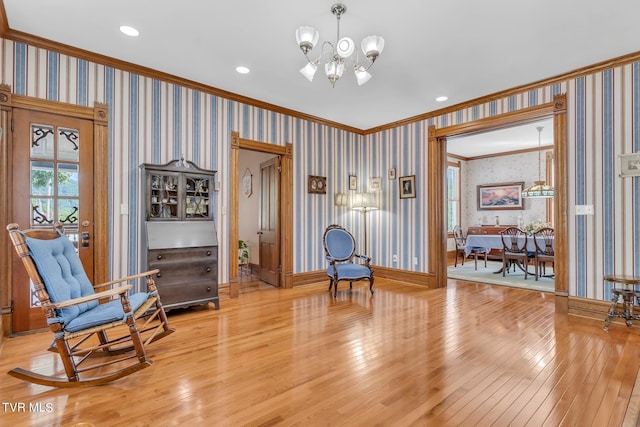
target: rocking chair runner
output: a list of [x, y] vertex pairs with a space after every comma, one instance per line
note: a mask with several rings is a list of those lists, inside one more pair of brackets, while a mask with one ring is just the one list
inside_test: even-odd
[[[334, 297], [337, 296], [337, 286], [339, 281], [349, 281], [351, 291], [353, 281], [368, 280], [371, 294], [374, 293], [373, 286], [374, 280], [373, 275], [373, 271], [370, 266], [370, 258], [366, 255], [360, 255], [355, 252], [355, 239], [347, 230], [340, 226], [335, 224], [329, 226], [325, 231], [323, 237], [323, 241], [326, 258], [330, 265], [327, 270], [327, 274], [330, 279], [329, 291], [334, 287]], [[363, 262], [362, 264], [354, 263], [354, 258]]]
[[[73, 244], [62, 232], [62, 224], [55, 224], [54, 230], [34, 229], [20, 231], [18, 224], [9, 224], [7, 228], [16, 251], [21, 259], [34, 286], [36, 294], [47, 317], [47, 322], [54, 335], [54, 342], [50, 350], [59, 353], [67, 378], [43, 375], [20, 368], [15, 368], [7, 373], [17, 378], [30, 382], [47, 386], [64, 387], [90, 386], [107, 383], [152, 365], [146, 355], [144, 346], [175, 331], [170, 327], [152, 277], [157, 270], [141, 273], [94, 286], [89, 282]], [[119, 286], [96, 293], [94, 289], [107, 288], [120, 283], [125, 283], [146, 277], [147, 291], [128, 295], [132, 285]], [[98, 355], [112, 356], [95, 363], [89, 363]], [[86, 376], [90, 370], [96, 376]], [[108, 331], [116, 337], [107, 337]], [[98, 339], [90, 339], [93, 335]]]

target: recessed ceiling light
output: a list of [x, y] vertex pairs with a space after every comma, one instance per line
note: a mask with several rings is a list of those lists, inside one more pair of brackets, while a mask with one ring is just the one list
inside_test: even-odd
[[436, 98], [436, 101], [439, 102], [443, 102], [449, 99], [448, 98], [447, 96], [440, 96]]
[[251, 71], [250, 70], [248, 67], [242, 66], [238, 66], [237, 68], [236, 66], [236, 71], [241, 74], [247, 74]]
[[135, 37], [139, 35], [139, 31], [136, 29], [130, 26], [129, 26], [124, 25], [120, 26], [120, 31], [124, 34], [133, 37]]

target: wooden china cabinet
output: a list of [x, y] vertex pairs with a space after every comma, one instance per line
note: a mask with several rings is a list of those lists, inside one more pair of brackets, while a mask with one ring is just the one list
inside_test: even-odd
[[214, 215], [213, 195], [216, 171], [201, 169], [192, 162], [181, 159], [172, 161], [166, 164], [140, 164], [142, 175], [142, 201], [143, 239], [141, 261], [144, 270], [159, 269], [155, 280], [163, 305], [167, 309], [212, 303], [219, 309], [218, 285], [218, 245]]

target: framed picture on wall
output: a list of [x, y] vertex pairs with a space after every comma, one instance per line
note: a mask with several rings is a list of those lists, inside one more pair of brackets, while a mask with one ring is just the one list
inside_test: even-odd
[[400, 196], [401, 199], [410, 198], [416, 198], [415, 178], [415, 174], [410, 176], [404, 176], [399, 178], [399, 182]]
[[357, 176], [355, 175], [349, 175], [349, 190], [357, 190]]
[[370, 191], [372, 192], [381, 191], [382, 182], [380, 177], [376, 177], [374, 178], [370, 178], [369, 183]]
[[524, 210], [522, 195], [524, 182], [512, 182], [510, 183], [505, 183], [478, 185], [477, 190], [478, 210]]
[[308, 175], [308, 193], [317, 194], [326, 194], [326, 177]]
[[621, 177], [625, 177], [640, 176], [640, 152], [637, 153], [620, 155], [621, 164], [620, 175]]

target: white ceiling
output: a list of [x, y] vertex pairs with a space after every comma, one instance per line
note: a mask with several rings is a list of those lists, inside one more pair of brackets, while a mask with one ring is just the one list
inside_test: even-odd
[[[376, 34], [385, 38], [385, 49], [371, 70], [373, 77], [367, 84], [358, 87], [352, 73], [347, 71], [332, 89], [321, 68], [311, 84], [298, 71], [306, 62], [295, 41], [295, 29], [301, 25], [312, 25], [320, 31], [320, 41], [335, 39], [336, 23], [330, 11], [333, 0], [236, 0], [230, 1], [176, 0], [4, 0], [9, 28], [150, 68], [244, 96], [364, 130], [387, 124], [514, 87], [544, 79], [602, 61], [640, 50], [640, 0], [539, 0], [535, 1], [491, 0], [397, 0], [392, 2], [376, 0], [344, 0], [348, 11], [341, 19], [341, 35], [351, 37], [358, 43], [365, 35]], [[141, 32], [138, 38], [125, 37], [118, 29], [121, 24], [133, 25]], [[240, 75], [234, 70], [239, 64], [251, 68], [249, 75]], [[434, 98], [441, 95], [449, 96], [448, 102], [438, 103]]]
[[[554, 146], [553, 119], [552, 117], [546, 119], [528, 123], [480, 133], [455, 137], [447, 138], [447, 153], [454, 154], [466, 158], [476, 157], [521, 150], [532, 149], [538, 147], [539, 143], [543, 147]], [[540, 134], [536, 128], [542, 127]]]

